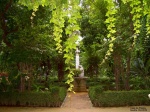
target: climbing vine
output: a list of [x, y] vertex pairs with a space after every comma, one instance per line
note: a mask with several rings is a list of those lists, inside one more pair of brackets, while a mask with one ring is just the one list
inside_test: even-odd
[[142, 15], [142, 11], [141, 13], [142, 9], [141, 5], [142, 5], [140, 0], [132, 0], [130, 4], [130, 5], [132, 9], [131, 14], [133, 15], [132, 22], [133, 20], [134, 32], [134, 37], [133, 35], [134, 38], [133, 45], [135, 45], [137, 38], [140, 32], [141, 25], [140, 20]]
[[112, 42], [114, 42], [116, 38], [115, 39], [116, 27], [115, 29], [116, 20], [115, 16], [117, 12], [116, 6], [114, 2], [111, 0], [104, 0], [108, 3], [107, 8], [107, 13], [106, 14], [107, 18], [105, 22], [107, 25], [108, 34], [107, 37], [110, 41], [109, 42], [109, 48], [106, 54], [104, 59], [103, 60], [101, 64], [103, 64], [108, 57], [109, 56], [110, 56], [113, 51], [113, 49], [114, 43]]
[[149, 7], [148, 2], [149, 1], [145, 0], [143, 2], [144, 16], [147, 16], [147, 21], [146, 25], [147, 29], [147, 35], [149, 35], [150, 33], [150, 5]]
[[[123, 4], [130, 3], [130, 6], [132, 9], [130, 13], [132, 14], [133, 18], [132, 18], [134, 29], [133, 28], [134, 32], [133, 39], [134, 37], [133, 43], [133, 47], [136, 43], [137, 38], [140, 33], [141, 23], [141, 18], [143, 15], [143, 11], [145, 16], [146, 14], [147, 16], [147, 21], [146, 25], [147, 29], [147, 35], [150, 34], [150, 9], [148, 3], [148, 1], [147, 0], [143, 0], [143, 2], [140, 0], [122, 0]], [[113, 52], [113, 48], [114, 44], [113, 43], [116, 38], [115, 37], [116, 30], [115, 28], [116, 18], [115, 16], [117, 12], [117, 7], [115, 3], [115, 1], [111, 0], [104, 0], [108, 3], [107, 7], [107, 11], [108, 10], [106, 14], [107, 18], [105, 22], [107, 25], [108, 34], [107, 37], [108, 38], [110, 39], [109, 44], [109, 48], [105, 56], [105, 58], [101, 64], [105, 62], [105, 61], [108, 57], [109, 56], [111, 55], [111, 52]]]
[[34, 24], [33, 20], [36, 15], [35, 12], [36, 14], [37, 9], [35, 9], [35, 11], [34, 9], [30, 18], [31, 22], [31, 27], [35, 26], [34, 25]]
[[74, 76], [73, 70], [74, 64], [74, 53], [76, 48], [76, 44], [75, 43], [78, 39], [79, 34], [78, 33], [79, 29], [80, 29], [77, 21], [80, 17], [81, 18], [79, 11], [78, 1], [77, 3], [76, 0], [72, 1], [74, 0], [70, 1], [69, 0], [68, 9], [68, 24], [69, 24], [66, 29], [66, 31], [65, 29], [67, 36], [68, 34], [68, 38], [66, 42], [65, 43], [65, 47], [64, 51], [65, 53], [64, 58], [66, 59], [65, 62], [68, 65], [66, 69], [69, 72], [67, 76], [68, 79], [66, 83], [70, 85], [70, 88], [69, 86], [68, 91], [72, 91], [73, 87], [74, 87], [72, 83], [74, 80], [73, 76]]
[[65, 18], [64, 20], [65, 14], [64, 10], [63, 12], [64, 8], [63, 7], [59, 8], [54, 9], [53, 13], [52, 11], [52, 16], [53, 16], [51, 20], [52, 23], [54, 23], [53, 33], [54, 37], [54, 39], [56, 42], [56, 50], [58, 50], [58, 53], [62, 53], [62, 45], [61, 44], [62, 40], [61, 40], [63, 29], [62, 29], [64, 26]]
[[133, 46], [136, 42], [136, 40], [140, 32], [141, 25], [140, 20], [143, 15], [146, 16], [147, 16], [147, 20], [146, 24], [147, 30], [147, 35], [149, 35], [150, 33], [150, 7], [148, 3], [150, 2], [147, 0], [142, 0], [144, 1], [138, 0], [121, 0], [125, 3], [128, 3], [129, 2], [132, 9], [131, 14], [133, 15], [133, 19], [131, 20], [133, 20], [134, 32], [135, 32], [134, 37], [134, 39]]
[[[56, 49], [58, 52], [59, 53], [63, 53], [64, 51], [64, 55], [66, 66], [67, 64], [66, 70], [68, 73], [67, 77], [68, 79], [66, 83], [70, 85], [70, 86], [68, 89], [68, 91], [72, 91], [73, 87], [73, 85], [72, 83], [74, 79], [73, 78], [74, 72], [73, 74], [74, 62], [74, 53], [76, 48], [76, 44], [75, 43], [78, 39], [78, 32], [80, 28], [79, 27], [77, 20], [80, 18], [81, 18], [79, 11], [79, 1], [75, 0], [49, 0], [51, 1], [47, 0], [19, 0], [19, 3], [23, 5], [29, 7], [27, 8], [32, 9], [34, 10], [31, 17], [31, 22], [33, 26], [33, 18], [35, 15], [35, 11], [38, 9], [39, 5], [46, 6], [50, 6], [50, 7], [52, 11], [52, 17], [50, 21], [50, 22], [54, 24], [53, 35], [54, 35], [54, 39], [56, 42]], [[65, 18], [68, 18], [68, 25], [65, 30], [65, 32], [68, 37], [67, 41], [65, 43], [65, 48], [63, 49], [61, 44], [62, 40], [61, 40], [63, 29], [62, 29], [64, 26]]]

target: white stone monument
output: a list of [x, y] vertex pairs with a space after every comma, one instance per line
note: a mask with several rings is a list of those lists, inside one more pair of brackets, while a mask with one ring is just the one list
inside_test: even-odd
[[80, 51], [78, 48], [78, 47], [77, 45], [76, 52], [76, 69], [78, 69], [82, 72], [79, 74], [79, 77], [84, 77], [84, 69], [82, 65], [80, 65], [80, 59], [79, 55]]
[[79, 69], [79, 63], [80, 65], [79, 56], [80, 51], [77, 46], [76, 51], [76, 69]]
[[82, 65], [80, 65], [80, 59], [79, 55], [80, 51], [77, 45], [76, 52], [75, 51], [76, 55], [76, 69], [78, 69], [82, 72], [76, 77], [74, 77], [74, 91], [79, 92], [83, 92], [87, 91], [86, 86], [86, 79], [88, 78], [84, 77], [84, 69]]
[[79, 75], [79, 77], [84, 77], [84, 69], [82, 65], [79, 65], [79, 68], [81, 72]]

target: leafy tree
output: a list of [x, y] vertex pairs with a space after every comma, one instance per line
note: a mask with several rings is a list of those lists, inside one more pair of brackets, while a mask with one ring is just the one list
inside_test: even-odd
[[[148, 25], [148, 16], [146, 16], [145, 20], [145, 32], [142, 31], [144, 23], [141, 19], [146, 15], [142, 13], [141, 7], [144, 3], [148, 5], [148, 1], [144, 1], [142, 2], [138, 0], [132, 1], [126, 1], [122, 0], [116, 1], [115, 2], [106, 0], [92, 1], [88, 0], [84, 3], [91, 3], [86, 6], [85, 4], [83, 15], [83, 21], [81, 26], [82, 28], [81, 32], [83, 37], [84, 37], [83, 41], [84, 47], [90, 50], [91, 51], [88, 55], [84, 56], [88, 58], [90, 54], [94, 55], [91, 53], [97, 51], [97, 55], [99, 53], [99, 57], [101, 61], [100, 68], [105, 67], [104, 65], [106, 64], [111, 67], [112, 67], [111, 72], [115, 75], [116, 89], [119, 90], [123, 88], [127, 90], [131, 89], [130, 88], [130, 84], [129, 83], [130, 79], [132, 76], [131, 71], [130, 73], [132, 67], [133, 59], [137, 59], [136, 55], [140, 56], [138, 52], [142, 52], [147, 49], [142, 47], [145, 39], [147, 40], [149, 36], [145, 36], [147, 35]], [[101, 7], [99, 3], [103, 3], [103, 7], [105, 3], [105, 14]], [[98, 49], [101, 49], [101, 51], [105, 49], [106, 54], [104, 58], [103, 57], [104, 56], [103, 52], [99, 52], [100, 50]], [[91, 49], [91, 46], [100, 46], [95, 50]], [[99, 41], [95, 41], [95, 40], [99, 35]], [[100, 33], [100, 30], [95, 30], [100, 28], [103, 32]], [[84, 54], [87, 54], [88, 52], [86, 49]], [[106, 23], [107, 25], [107, 31], [105, 25], [105, 24]], [[140, 36], [144, 34], [143, 38]], [[106, 71], [107, 68], [102, 69]], [[109, 9], [114, 9], [114, 11], [113, 11]], [[96, 17], [100, 15], [100, 18]], [[101, 24], [104, 24], [104, 26], [101, 26]], [[92, 33], [92, 32], [94, 28], [94, 33]], [[85, 63], [85, 59], [83, 58], [83, 59]], [[123, 87], [120, 85], [124, 85]], [[145, 13], [148, 14], [148, 12]], [[108, 29], [109, 32], [107, 32]], [[110, 70], [107, 71], [110, 72]], [[99, 47], [102, 46], [104, 47]], [[97, 62], [96, 60], [95, 63]], [[90, 64], [93, 65], [95, 64]]]
[[[32, 65], [32, 69], [35, 70], [40, 66], [40, 63], [47, 63], [44, 70], [48, 76], [51, 68], [50, 65], [52, 57], [51, 54], [57, 54], [55, 49], [55, 45], [52, 38], [52, 25], [49, 21], [51, 17], [51, 10], [49, 10], [48, 6], [47, 8], [39, 7], [39, 11], [36, 11], [36, 16], [31, 20], [33, 13], [34, 12], [30, 11], [25, 7], [16, 3], [9, 7], [9, 11], [5, 16], [7, 19], [7, 29], [12, 30], [14, 26], [15, 28], [17, 25], [17, 31], [10, 34], [6, 36], [7, 39], [8, 37], [10, 41], [9, 41], [11, 45], [8, 45], [3, 39], [1, 42], [2, 49], [1, 50], [1, 72], [5, 71], [9, 72], [10, 76], [19, 77], [16, 75], [20, 73], [21, 77], [23, 77], [22, 81], [20, 82], [24, 82], [21, 85], [25, 82], [24, 75], [27, 72], [23, 72], [22, 69], [27, 69], [25, 68], [31, 65]], [[32, 78], [33, 72], [34, 71], [29, 71], [31, 72], [25, 75], [30, 75]], [[47, 18], [43, 18], [43, 16], [47, 16]], [[18, 73], [16, 72], [12, 72], [14, 71], [18, 71]]]
[[[83, 2], [83, 6], [81, 12], [82, 16], [81, 27], [81, 34], [83, 38], [83, 51], [81, 52], [84, 52], [82, 58], [83, 64], [86, 70], [86, 74], [87, 73], [91, 76], [98, 75], [99, 73], [99, 65], [102, 60], [102, 58], [104, 55], [104, 50], [107, 42], [103, 41], [106, 39], [107, 41], [106, 34], [107, 32], [105, 23], [104, 22], [106, 18], [105, 15], [107, 10], [105, 6], [106, 6], [106, 2], [102, 1], [104, 0], [96, 1], [95, 2], [88, 0], [90, 1], [85, 1]], [[93, 14], [94, 13], [96, 14]]]

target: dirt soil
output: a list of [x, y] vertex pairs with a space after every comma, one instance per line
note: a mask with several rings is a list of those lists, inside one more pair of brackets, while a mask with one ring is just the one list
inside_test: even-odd
[[86, 92], [81, 92], [79, 93], [74, 94], [72, 93], [68, 93], [66, 99], [65, 98], [64, 102], [61, 107], [57, 108], [45, 107], [0, 107], [0, 112], [130, 112], [134, 111], [141, 112], [150, 112], [150, 106], [140, 106], [124, 107], [107, 107], [103, 108], [97, 107], [93, 107], [90, 100], [88, 96], [88, 93]]

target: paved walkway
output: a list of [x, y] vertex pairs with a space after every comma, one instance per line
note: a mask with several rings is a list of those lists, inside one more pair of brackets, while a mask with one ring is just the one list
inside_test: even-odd
[[88, 92], [82, 92], [78, 93], [74, 93], [76, 94], [72, 93], [68, 93], [66, 98], [63, 104], [62, 103], [62, 108], [68, 108], [83, 109], [91, 109], [92, 108], [92, 104], [87, 93]]
[[[144, 106], [128, 107], [114, 107], [100, 108], [92, 107], [92, 105], [89, 98], [87, 93], [86, 92], [82, 92], [80, 93], [75, 93], [77, 94], [69, 93], [68, 93], [66, 98], [64, 102], [60, 108], [38, 107], [0, 107], [0, 112], [146, 112], [150, 112], [150, 106]], [[132, 108], [132, 111], [131, 110]]]

